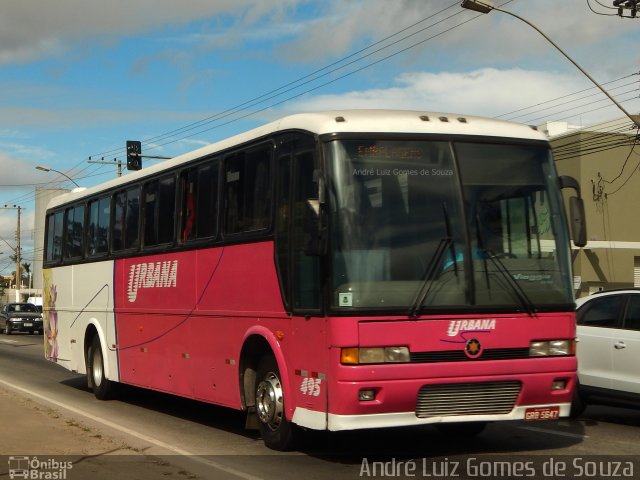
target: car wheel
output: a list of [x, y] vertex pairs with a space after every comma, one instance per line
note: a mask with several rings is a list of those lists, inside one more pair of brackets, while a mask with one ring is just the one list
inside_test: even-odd
[[262, 358], [257, 369], [255, 391], [256, 414], [259, 421], [259, 427], [261, 435], [266, 446], [274, 450], [285, 451], [292, 449], [294, 444], [295, 427], [286, 419], [285, 410], [285, 398], [279, 371], [275, 359], [270, 355]]
[[4, 332], [6, 335], [11, 335], [11, 330], [9, 322], [8, 321], [5, 325]]
[[88, 383], [96, 398], [101, 400], [105, 400], [113, 397], [115, 393], [115, 382], [110, 381], [105, 377], [104, 360], [98, 335], [95, 335], [87, 352], [87, 369]]

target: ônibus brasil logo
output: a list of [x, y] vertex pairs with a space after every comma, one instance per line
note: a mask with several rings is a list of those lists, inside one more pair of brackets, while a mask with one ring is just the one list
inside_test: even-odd
[[130, 266], [127, 292], [129, 302], [135, 303], [139, 289], [154, 288], [175, 288], [177, 284], [178, 260], [172, 260], [168, 261], [133, 264]]

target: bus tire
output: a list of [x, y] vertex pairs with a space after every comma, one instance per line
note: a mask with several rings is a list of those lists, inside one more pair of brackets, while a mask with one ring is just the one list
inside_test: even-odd
[[259, 363], [256, 375], [255, 394], [256, 415], [258, 419], [260, 432], [265, 445], [269, 448], [280, 451], [287, 451], [293, 449], [294, 439], [294, 426], [286, 419], [285, 410], [285, 401], [280, 374], [275, 359], [270, 355], [262, 358]]
[[88, 383], [96, 398], [102, 400], [106, 400], [113, 397], [115, 390], [115, 383], [107, 379], [105, 375], [104, 363], [104, 359], [98, 335], [95, 335], [87, 352], [87, 371]]

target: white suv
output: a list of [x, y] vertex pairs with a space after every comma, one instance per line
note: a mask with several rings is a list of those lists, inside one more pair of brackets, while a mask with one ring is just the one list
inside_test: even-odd
[[578, 415], [587, 404], [608, 404], [640, 408], [640, 290], [629, 289], [600, 292], [577, 300], [577, 346], [579, 389], [575, 399], [573, 413]]

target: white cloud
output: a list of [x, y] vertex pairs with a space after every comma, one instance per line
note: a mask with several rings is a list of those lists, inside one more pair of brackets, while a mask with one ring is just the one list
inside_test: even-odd
[[282, 0], [137, 0], [133, 2], [126, 0], [113, 0], [106, 2], [87, 0], [56, 0], [54, 6], [50, 0], [31, 0], [26, 1], [4, 2], [0, 19], [0, 63], [26, 62], [62, 51], [74, 42], [85, 39], [103, 39], [108, 40], [164, 28], [168, 25], [176, 26], [225, 14], [232, 15], [240, 20], [239, 25], [245, 25], [265, 17], [282, 17], [301, 0]]
[[0, 171], [3, 172], [0, 181], [0, 188], [5, 192], [10, 189], [15, 185], [35, 185], [47, 182], [47, 179], [43, 177], [42, 172], [35, 171], [35, 165], [29, 161], [24, 159], [32, 150], [27, 146], [15, 144], [13, 145], [0, 145], [4, 149], [10, 147], [14, 150], [21, 151], [24, 156], [19, 157], [0, 151]]
[[[499, 116], [526, 107], [530, 107], [591, 87], [590, 83], [579, 75], [520, 69], [505, 69], [486, 68], [467, 72], [417, 72], [401, 74], [392, 87], [348, 92], [343, 94], [321, 95], [296, 102], [287, 106], [287, 110], [304, 111], [357, 108], [393, 108], [490, 116]], [[580, 101], [575, 97], [569, 97], [568, 102], [546, 112], [556, 120], [584, 113], [583, 123], [593, 123], [603, 119], [622, 116], [620, 112], [613, 107], [586, 114], [586, 110], [609, 104], [607, 100], [573, 110], [568, 109], [605, 98], [597, 95]], [[532, 119], [536, 117], [535, 108], [527, 116]], [[526, 122], [527, 115], [518, 121]]]

